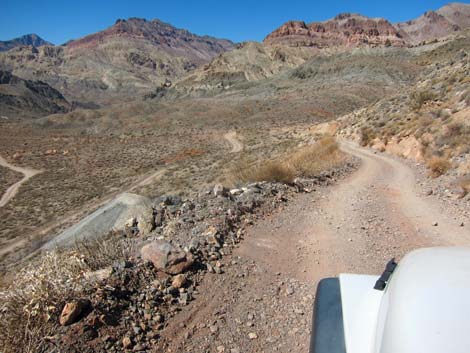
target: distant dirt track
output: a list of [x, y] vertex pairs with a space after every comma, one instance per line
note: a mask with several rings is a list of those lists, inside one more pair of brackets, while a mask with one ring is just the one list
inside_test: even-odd
[[231, 144], [232, 148], [231, 153], [235, 153], [239, 152], [243, 150], [243, 143], [238, 140], [237, 137], [237, 133], [235, 132], [229, 132], [224, 135], [224, 138]]
[[0, 200], [0, 207], [4, 207], [17, 193], [21, 185], [28, 181], [32, 177], [42, 172], [41, 170], [36, 170], [28, 168], [18, 167], [13, 165], [8, 162], [2, 157], [0, 155], [0, 165], [16, 172], [22, 173], [25, 176], [21, 180], [14, 184], [10, 186], [2, 196]]

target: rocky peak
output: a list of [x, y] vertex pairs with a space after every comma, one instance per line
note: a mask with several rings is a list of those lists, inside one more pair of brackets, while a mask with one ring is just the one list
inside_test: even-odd
[[114, 25], [104, 30], [67, 43], [67, 47], [75, 49], [93, 47], [97, 46], [101, 43], [114, 39], [118, 37], [144, 41], [154, 45], [178, 48], [188, 43], [198, 43], [207, 45], [209, 44], [212, 51], [216, 54], [232, 48], [233, 44], [230, 40], [218, 39], [206, 36], [200, 36], [193, 34], [186, 30], [176, 28], [169, 24], [157, 19], [149, 20], [141, 18], [132, 17], [128, 19], [117, 19]]
[[349, 18], [353, 15], [350, 13], [341, 13], [337, 15], [334, 19], [337, 20], [342, 20], [348, 18]]
[[449, 35], [463, 29], [470, 27], [470, 4], [450, 3], [435, 11], [427, 11], [421, 16], [413, 20], [396, 24], [395, 27], [403, 33], [409, 43], [416, 44], [427, 40], [431, 40]]
[[16, 47], [24, 46], [28, 46], [37, 47], [46, 45], [50, 45], [52, 44], [44, 40], [36, 34], [28, 34], [11, 40], [5, 41], [0, 41], [0, 51], [6, 51]]

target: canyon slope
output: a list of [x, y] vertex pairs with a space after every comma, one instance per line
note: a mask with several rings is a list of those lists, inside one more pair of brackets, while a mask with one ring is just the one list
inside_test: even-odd
[[46, 83], [39, 81], [25, 80], [13, 75], [9, 72], [5, 71], [0, 71], [0, 114], [4, 119], [17, 118], [32, 118], [57, 113], [63, 113], [70, 110], [71, 106], [61, 93], [50, 86]]

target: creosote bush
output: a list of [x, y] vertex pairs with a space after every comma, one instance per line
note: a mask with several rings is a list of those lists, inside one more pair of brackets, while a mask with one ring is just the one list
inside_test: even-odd
[[272, 160], [253, 163], [244, 158], [234, 165], [230, 172], [231, 176], [230, 179], [234, 182], [249, 182], [262, 181], [279, 182], [288, 184], [293, 182], [296, 177], [313, 177], [320, 174], [323, 171], [330, 169], [339, 164], [345, 159], [338, 147], [337, 143], [333, 137], [324, 137], [312, 145], [303, 146]]

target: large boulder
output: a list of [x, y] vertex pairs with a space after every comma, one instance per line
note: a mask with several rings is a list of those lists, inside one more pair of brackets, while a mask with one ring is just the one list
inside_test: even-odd
[[123, 193], [111, 201], [66, 230], [49, 242], [44, 245], [44, 249], [50, 249], [56, 246], [64, 246], [71, 245], [78, 241], [96, 238], [106, 235], [112, 231], [124, 230], [131, 219], [136, 221], [137, 227], [140, 234], [145, 235], [151, 232], [154, 227], [155, 222], [151, 200], [146, 197], [129, 193]]
[[175, 275], [179, 274], [187, 270], [193, 263], [193, 259], [192, 255], [176, 248], [166, 241], [161, 240], [157, 240], [146, 245], [141, 248], [141, 255], [143, 260], [151, 262], [157, 270], [162, 271], [168, 274]]

